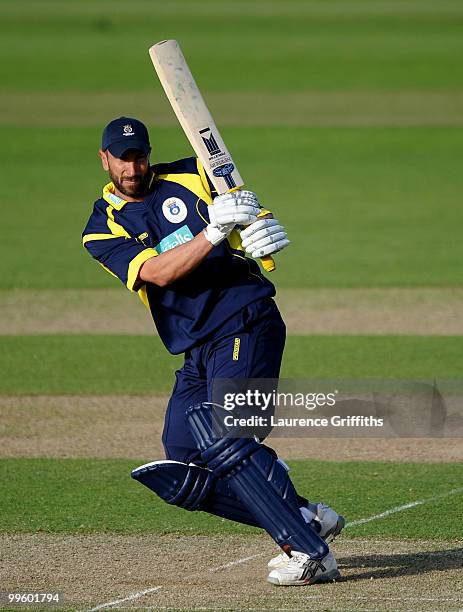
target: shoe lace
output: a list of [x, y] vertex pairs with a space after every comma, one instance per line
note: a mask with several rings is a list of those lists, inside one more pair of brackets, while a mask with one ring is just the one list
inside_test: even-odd
[[292, 552], [290, 558], [288, 562], [289, 563], [296, 566], [302, 566], [307, 562], [311, 560], [308, 556], [302, 553], [294, 552]]

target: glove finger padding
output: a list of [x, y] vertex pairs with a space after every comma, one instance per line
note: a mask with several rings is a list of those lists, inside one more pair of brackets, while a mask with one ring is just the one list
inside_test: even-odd
[[243, 241], [247, 240], [250, 237], [255, 233], [259, 231], [264, 229], [268, 229], [274, 226], [282, 227], [277, 219], [272, 218], [270, 219], [260, 219], [240, 232], [241, 237]]
[[275, 243], [270, 244], [267, 246], [254, 251], [251, 254], [253, 258], [263, 257], [280, 251], [290, 244], [290, 242], [287, 238], [282, 240]]
[[257, 221], [239, 233], [242, 239], [242, 245], [246, 252], [251, 254], [252, 257], [262, 257], [279, 251], [286, 247], [290, 242], [284, 229], [280, 224], [277, 219], [263, 219]]
[[232, 193], [233, 197], [234, 196], [237, 203], [245, 203], [250, 204], [260, 209], [260, 205], [257, 196], [253, 192], [245, 190], [240, 190]]
[[252, 253], [268, 245], [272, 244], [276, 244], [284, 240], [287, 240], [287, 236], [285, 232], [281, 230], [281, 232], [274, 233], [271, 235], [267, 235], [257, 240], [246, 246], [243, 243], [243, 247], [245, 247], [245, 252]]
[[213, 204], [208, 207], [209, 217], [212, 225], [224, 225], [229, 223], [242, 224], [246, 224], [253, 223], [256, 219], [260, 209], [256, 198], [246, 197], [241, 196], [242, 192], [237, 192], [219, 196], [214, 199]]
[[278, 234], [283, 234], [286, 238], [286, 233], [284, 229], [281, 225], [277, 224], [269, 227], [265, 227], [255, 232], [250, 236], [248, 238], [242, 239], [242, 244], [245, 248], [252, 245], [256, 244], [263, 239], [268, 237], [270, 238], [275, 237], [274, 240], [279, 240]]
[[230, 193], [236, 197], [241, 197], [251, 199], [258, 205], [259, 205], [259, 201], [257, 195], [253, 192], [249, 190], [237, 190]]
[[217, 226], [218, 225], [233, 223], [243, 225], [255, 222], [256, 216], [252, 210], [247, 207], [241, 207], [233, 211], [228, 211], [220, 214], [218, 218], [216, 217]]

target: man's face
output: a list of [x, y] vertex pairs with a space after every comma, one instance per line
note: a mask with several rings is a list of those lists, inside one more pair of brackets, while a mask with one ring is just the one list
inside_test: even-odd
[[99, 152], [103, 167], [108, 173], [115, 187], [122, 194], [133, 198], [144, 197], [150, 176], [149, 156], [138, 150], [134, 149], [130, 149], [123, 154], [122, 158], [118, 158], [112, 155], [109, 150]]

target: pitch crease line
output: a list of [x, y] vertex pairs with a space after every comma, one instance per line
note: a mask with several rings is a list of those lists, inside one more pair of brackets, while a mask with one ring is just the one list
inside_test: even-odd
[[209, 569], [210, 572], [217, 572], [224, 569], [227, 569], [254, 559], [262, 556], [266, 553], [259, 553], [254, 555], [236, 560], [214, 568]]
[[344, 526], [347, 528], [364, 524], [376, 520], [384, 518], [396, 513], [444, 498], [461, 493], [463, 493], [463, 487], [459, 487], [442, 494], [428, 498], [418, 500], [394, 507], [383, 512], [369, 517], [355, 520], [349, 522]]
[[[162, 589], [162, 586], [149, 588], [139, 592], [134, 593], [124, 598], [101, 604], [87, 611], [90, 612], [95, 612], [102, 609], [109, 608], [113, 606], [135, 600], [148, 594], [156, 592]], [[260, 553], [250, 556], [241, 558], [223, 565], [212, 568], [209, 569], [209, 572], [217, 572], [221, 570], [230, 568], [249, 561], [264, 555], [266, 553]], [[195, 575], [193, 574], [186, 577], [186, 579], [190, 578]]]
[[102, 609], [111, 607], [119, 604], [124, 603], [135, 600], [147, 594], [155, 592], [160, 590], [163, 586], [157, 586], [140, 591], [132, 594], [124, 598], [101, 604], [89, 610], [88, 612], [95, 612]]
[[[346, 523], [345, 528], [361, 525], [372, 521], [381, 519], [402, 511], [428, 503], [447, 497], [463, 493], [463, 487], [459, 487], [442, 494], [428, 498], [426, 498], [391, 508], [383, 512], [366, 518], [354, 520]], [[88, 610], [87, 612], [93, 612], [138, 599], [148, 594], [160, 591], [164, 586], [158, 586], [150, 588], [131, 594], [125, 598], [119, 599], [114, 601], [101, 604]], [[209, 572], [217, 572], [223, 569], [227, 569], [247, 562], [267, 554], [266, 552], [253, 555], [248, 557], [244, 557], [220, 566], [210, 569]], [[192, 574], [183, 578], [186, 580], [196, 575]]]

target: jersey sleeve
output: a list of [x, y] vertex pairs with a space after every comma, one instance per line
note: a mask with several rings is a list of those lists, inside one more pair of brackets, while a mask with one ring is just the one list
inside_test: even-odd
[[138, 291], [137, 280], [140, 269], [143, 263], [154, 256], [159, 255], [154, 248], [144, 246], [137, 238], [131, 237], [122, 226], [116, 227], [115, 223], [108, 223], [108, 216], [96, 205], [82, 236], [84, 246], [92, 256], [101, 264], [104, 269], [121, 280], [130, 291]]

